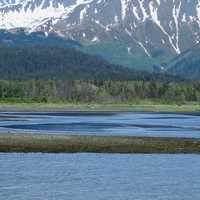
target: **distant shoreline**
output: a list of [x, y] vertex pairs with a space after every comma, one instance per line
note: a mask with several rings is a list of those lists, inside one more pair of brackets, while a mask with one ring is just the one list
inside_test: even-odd
[[15, 153], [111, 153], [130, 154], [135, 153], [154, 154], [200, 154], [200, 139], [180, 138], [172, 138], [150, 137], [130, 137], [108, 136], [86, 136], [62, 135], [30, 134], [0, 134], [0, 152]]
[[0, 103], [0, 112], [56, 112], [67, 111], [71, 112], [76, 111], [86, 111], [90, 112], [94, 111], [99, 112], [108, 112], [106, 111], [115, 112], [167, 112], [200, 112], [200, 104], [185, 104], [181, 105], [171, 104], [158, 104], [154, 103], [144, 104], [118, 104], [120, 103], [112, 104], [83, 104], [57, 103]]

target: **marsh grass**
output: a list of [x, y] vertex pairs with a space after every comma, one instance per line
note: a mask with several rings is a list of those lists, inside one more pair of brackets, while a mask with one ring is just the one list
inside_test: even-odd
[[200, 154], [200, 139], [171, 138], [140, 137], [118, 137], [104, 136], [106, 137], [98, 136], [77, 136], [51, 135], [47, 135], [19, 134], [0, 134], [0, 152], [18, 152], [27, 153], [31, 152], [54, 153], [79, 153], [83, 152], [88, 153], [150, 153], [191, 153]]

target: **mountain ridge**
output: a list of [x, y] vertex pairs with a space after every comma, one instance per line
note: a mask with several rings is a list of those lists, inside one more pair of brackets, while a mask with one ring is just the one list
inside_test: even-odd
[[[123, 44], [123, 52], [119, 52], [122, 56], [125, 52], [127, 58], [135, 58], [127, 64], [130, 68], [138, 57], [136, 52], [140, 52], [141, 57], [145, 57], [147, 62], [139, 65], [139, 69], [143, 64], [148, 68], [153, 63], [161, 63], [169, 60], [175, 56], [183, 52], [197, 43], [200, 37], [200, 0], [189, 1], [181, 0], [116, 0], [51, 0], [0, 0], [0, 28], [4, 28], [8, 29], [22, 27], [27, 29], [27, 32], [41, 31], [46, 34], [55, 33], [61, 37], [75, 40], [87, 46], [86, 52], [93, 53], [94, 49], [96, 54], [104, 56], [104, 52], [95, 47], [102, 44], [109, 55], [107, 59], [113, 60], [113, 62], [123, 64], [120, 58], [115, 58], [109, 50], [109, 44], [114, 44], [119, 43]], [[91, 45], [95, 48], [90, 47]]]
[[35, 32], [27, 33], [24, 29], [20, 28], [16, 28], [8, 31], [3, 29], [1, 30], [0, 31], [0, 44], [3, 44], [12, 47], [23, 47], [28, 46], [26, 47], [36, 46], [53, 47], [72, 48], [81, 48], [82, 46], [79, 42], [69, 39], [67, 39], [60, 37], [53, 33], [51, 33], [47, 35], [46, 36], [44, 32]]

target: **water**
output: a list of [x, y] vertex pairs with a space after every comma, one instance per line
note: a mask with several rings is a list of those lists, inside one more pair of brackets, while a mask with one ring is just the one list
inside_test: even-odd
[[[147, 155], [139, 154], [135, 155], [105, 154], [8, 154], [0, 153], [0, 200], [75, 200], [182, 200], [200, 200], [200, 175], [199, 171], [200, 159], [199, 155]], [[121, 112], [115, 113], [86, 113], [77, 112], [73, 113], [0, 113], [0, 133], [5, 133], [9, 132], [18, 133], [38, 133], [104, 135], [127, 135], [150, 136], [191, 137], [200, 138], [200, 116], [196, 113], [169, 114], [163, 113], [125, 113]]]
[[200, 157], [196, 155], [118, 155], [96, 154], [6, 154], [0, 154], [0, 200], [55, 200], [134, 200], [200, 200], [200, 175], [199, 171], [200, 161]]
[[5, 133], [9, 132], [16, 133], [46, 133], [63, 134], [96, 135], [109, 135], [132, 136], [149, 136], [172, 137], [187, 137], [200, 138], [200, 115], [197, 113], [184, 113], [180, 114], [172, 113], [144, 113], [118, 112], [114, 113], [108, 112], [101, 113], [95, 112], [58, 112], [54, 113], [0, 113], [0, 133]]

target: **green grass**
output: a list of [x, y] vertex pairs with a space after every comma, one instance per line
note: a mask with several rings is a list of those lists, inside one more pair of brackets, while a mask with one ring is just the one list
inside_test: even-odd
[[138, 103], [124, 103], [126, 104], [121, 103], [105, 104], [107, 103], [100, 104], [92, 103], [88, 104], [84, 103], [65, 103], [61, 102], [53, 103], [32, 103], [34, 102], [29, 103], [3, 102], [0, 103], [0, 111], [122, 111], [149, 112], [191, 112], [200, 111], [200, 104], [191, 103], [179, 104], [181, 105], [173, 104], [163, 104], [154, 102], [146, 101], [142, 101]]
[[78, 153], [82, 152], [95, 153], [177, 153], [191, 153], [200, 154], [200, 139], [168, 138], [140, 137], [118, 137], [86, 136], [75, 136], [53, 135], [48, 135], [12, 134], [0, 134], [0, 152], [20, 152], [27, 153], [31, 152], [54, 153]]

